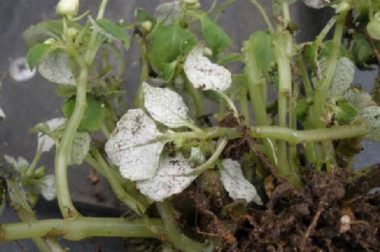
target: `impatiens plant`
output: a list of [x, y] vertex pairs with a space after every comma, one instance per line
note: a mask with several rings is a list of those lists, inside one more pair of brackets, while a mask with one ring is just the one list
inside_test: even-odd
[[[35, 158], [30, 163], [22, 157], [16, 158], [5, 155], [1, 174], [9, 203], [16, 211], [22, 222], [0, 225], [0, 241], [6, 241], [31, 238], [41, 251], [63, 251], [58, 239], [79, 240], [96, 236], [134, 238], [153, 238], [162, 242], [142, 241], [165, 251], [283, 251], [342, 250], [349, 239], [354, 243], [353, 249], [373, 251], [380, 248], [379, 230], [361, 235], [360, 240], [351, 225], [365, 222], [351, 205], [355, 198], [346, 184], [355, 184], [369, 174], [377, 174], [372, 168], [360, 173], [353, 173], [352, 159], [360, 150], [362, 140], [380, 141], [380, 75], [370, 94], [357, 85], [353, 86], [355, 70], [371, 70], [374, 64], [380, 65], [380, 0], [303, 0], [306, 5], [315, 9], [332, 8], [335, 12], [315, 40], [302, 43], [296, 43], [297, 26], [292, 22], [289, 9], [295, 0], [273, 0], [273, 21], [258, 0], [250, 0], [260, 13], [267, 26], [265, 30], [253, 32], [239, 50], [232, 51], [232, 39], [217, 23], [219, 15], [235, 1], [214, 1], [209, 11], [202, 10], [199, 0], [171, 1], [158, 5], [154, 14], [137, 8], [133, 24], [116, 23], [104, 17], [108, 0], [102, 0], [96, 17], [89, 12], [80, 13], [79, 0], [60, 0], [55, 9], [60, 18], [35, 24], [23, 33], [28, 48], [27, 61], [30, 69], [37, 69], [41, 76], [57, 85], [57, 93], [64, 98], [61, 116], [36, 125], [33, 130], [38, 136]], [[121, 203], [133, 212], [129, 217], [86, 217], [79, 212], [72, 201], [68, 184], [69, 165], [89, 165], [105, 178]], [[141, 62], [140, 77], [137, 84], [124, 79], [125, 65], [124, 51], [128, 49], [132, 40], [139, 45]], [[38, 220], [33, 211], [39, 193], [47, 200], [57, 200], [63, 219]], [[55, 148], [54, 174], [46, 174], [46, 169], [39, 165], [41, 156]], [[312, 234], [319, 220], [343, 231], [318, 232], [335, 236], [324, 239]], [[380, 185], [379, 181], [368, 179], [367, 190]], [[125, 90], [136, 95], [134, 101], [126, 102]], [[232, 63], [243, 66], [241, 70], [231, 67]], [[335, 222], [326, 220], [332, 216], [337, 217]], [[268, 229], [279, 236], [269, 236]], [[5, 115], [0, 108], [0, 118]], [[353, 201], [343, 202], [344, 197]]]

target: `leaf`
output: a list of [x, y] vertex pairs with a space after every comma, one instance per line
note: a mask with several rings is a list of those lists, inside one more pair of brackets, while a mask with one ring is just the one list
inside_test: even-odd
[[372, 20], [367, 24], [366, 29], [368, 33], [372, 38], [376, 40], [380, 40], [380, 12], [377, 12], [372, 18]]
[[360, 114], [365, 121], [369, 124], [370, 130], [367, 136], [368, 139], [370, 140], [379, 142], [380, 140], [380, 107], [378, 106], [368, 106], [370, 107], [363, 108], [360, 112]]
[[29, 50], [26, 59], [27, 57], [27, 61], [29, 69], [33, 69], [52, 49], [52, 45], [51, 44], [37, 43], [39, 44], [34, 44], [30, 50]]
[[136, 182], [136, 186], [140, 191], [140, 192], [152, 199], [156, 201], [162, 201], [167, 198], [174, 194], [178, 194], [188, 187], [195, 179], [197, 175], [188, 175], [193, 170], [187, 160], [183, 158], [180, 154], [174, 157], [163, 157], [160, 161], [156, 175], [150, 179]]
[[157, 121], [171, 128], [175, 128], [185, 126], [189, 124], [190, 120], [188, 117], [188, 108], [184, 102], [181, 96], [175, 92], [167, 88], [159, 88], [153, 87], [146, 83], [143, 83], [144, 105], [147, 110], [152, 117]]
[[222, 162], [223, 169], [221, 171], [221, 180], [226, 190], [231, 198], [235, 200], [240, 199], [245, 199], [248, 203], [252, 201], [259, 205], [263, 204], [261, 199], [257, 192], [255, 187], [247, 180], [245, 179], [240, 166], [238, 162], [231, 159], [224, 159]]
[[189, 80], [193, 85], [195, 87], [203, 90], [207, 90], [224, 91], [230, 87], [232, 80], [231, 73], [225, 68], [216, 64], [212, 63], [207, 57], [203, 56], [203, 49], [201, 46], [197, 46], [190, 52], [186, 59], [184, 66], [184, 70]]
[[128, 50], [130, 46], [130, 40], [129, 36], [126, 32], [126, 31], [125, 27], [115, 24], [111, 21], [103, 18], [103, 19], [96, 20], [96, 25], [101, 29], [101, 33], [105, 35], [105, 36], [109, 38], [118, 40], [122, 42], [126, 50]]
[[[87, 107], [79, 127], [80, 130], [87, 131], [91, 132], [99, 129], [103, 122], [105, 115], [105, 107], [103, 103], [92, 95], [88, 93], [87, 98]], [[68, 100], [62, 107], [62, 111], [66, 118], [70, 118], [74, 110], [75, 106], [76, 99], [75, 97]]]
[[[40, 132], [38, 134], [38, 147], [36, 148], [42, 152], [49, 152], [55, 144], [54, 140], [49, 136]], [[54, 131], [66, 123], [66, 119], [64, 118], [54, 118], [44, 123], [47, 127], [47, 129], [50, 133]]]
[[86, 157], [90, 149], [91, 138], [89, 134], [85, 132], [77, 132], [73, 141], [73, 143], [71, 147], [71, 151], [69, 155], [68, 162], [69, 165], [74, 165], [72, 164], [80, 165]]
[[200, 165], [204, 163], [206, 159], [203, 153], [199, 147], [192, 147], [191, 150], [189, 161], [197, 165]]
[[0, 120], [4, 120], [2, 119], [6, 118], [6, 116], [2, 108], [0, 106]]
[[303, 1], [308, 7], [316, 9], [320, 9], [325, 7], [329, 4], [329, 0], [303, 0]]
[[335, 112], [335, 119], [342, 125], [351, 123], [356, 117], [358, 113], [356, 108], [347, 101], [345, 100], [343, 100], [338, 102], [338, 106]]
[[351, 104], [359, 110], [370, 106], [375, 106], [376, 104], [373, 100], [371, 95], [367, 92], [362, 92], [364, 91], [355, 88], [351, 88], [344, 94], [344, 98]]
[[164, 25], [170, 25], [181, 19], [183, 16], [183, 12], [179, 1], [175, 1], [171, 2], [163, 3], [157, 6], [155, 11], [157, 20], [157, 22], [161, 23]]
[[353, 44], [352, 53], [355, 60], [356, 65], [364, 69], [369, 69], [369, 67], [366, 62], [373, 54], [372, 48], [371, 47], [368, 42], [365, 38], [363, 34], [356, 32], [353, 35]]
[[46, 57], [42, 59], [38, 67], [38, 69], [41, 75], [48, 80], [54, 83], [65, 85], [75, 85], [75, 79], [73, 74], [71, 70], [70, 60], [70, 56], [65, 52], [61, 50], [55, 50], [47, 55]]
[[207, 46], [211, 48], [213, 52], [214, 55], [217, 55], [222, 52], [231, 44], [231, 40], [229, 36], [225, 33], [223, 29], [219, 26], [212, 20], [207, 16], [209, 15], [203, 15], [200, 21], [201, 21], [202, 31], [202, 35], [206, 42]]
[[334, 76], [333, 77], [331, 84], [330, 89], [327, 95], [328, 98], [334, 98], [343, 95], [345, 91], [347, 91], [351, 85], [354, 79], [355, 70], [355, 66], [353, 62], [349, 59], [345, 57], [341, 57], [343, 58], [340, 58], [336, 67]]
[[43, 197], [48, 201], [54, 200], [56, 196], [55, 179], [54, 175], [47, 175], [45, 176], [44, 176], [40, 184], [39, 185], [39, 189]]
[[117, 124], [116, 128], [107, 142], [105, 146], [106, 153], [113, 163], [119, 167], [122, 176], [133, 181], [148, 179], [152, 178], [156, 173], [160, 156], [164, 145], [164, 143], [159, 142], [151, 143], [151, 141], [156, 140], [160, 135], [153, 120], [148, 117], [142, 109], [131, 109], [121, 118]]
[[8, 165], [10, 165], [13, 170], [20, 172], [18, 173], [22, 173], [27, 170], [29, 166], [29, 162], [25, 159], [23, 157], [19, 157], [16, 159], [13, 157], [8, 155], [4, 155], [4, 159]]
[[254, 83], [262, 82], [261, 81], [262, 78], [267, 76], [268, 73], [272, 68], [275, 62], [274, 50], [273, 46], [274, 40], [273, 35], [267, 32], [259, 31], [252, 34], [248, 40], [244, 44], [243, 53], [247, 71], [250, 73], [249, 75]]
[[165, 26], [158, 24], [149, 35], [147, 38], [148, 42], [148, 50], [147, 55], [152, 66], [157, 73], [166, 81], [168, 81], [168, 76], [170, 77], [174, 76], [166, 74], [165, 79], [163, 76], [163, 72], [165, 68], [167, 69], [167, 64], [171, 64], [177, 61], [178, 58], [187, 54], [196, 43], [196, 37], [190, 32], [182, 28], [177, 24]]

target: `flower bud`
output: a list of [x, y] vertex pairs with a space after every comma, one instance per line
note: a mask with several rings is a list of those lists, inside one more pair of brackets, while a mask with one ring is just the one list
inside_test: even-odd
[[152, 28], [153, 25], [151, 21], [144, 21], [142, 24], [142, 26], [145, 32], [150, 32]]
[[56, 8], [56, 10], [57, 14], [62, 15], [73, 16], [77, 15], [79, 8], [79, 0], [60, 0]]

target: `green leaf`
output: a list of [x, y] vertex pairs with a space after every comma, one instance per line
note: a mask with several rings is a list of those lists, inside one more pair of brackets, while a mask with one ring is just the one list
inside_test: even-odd
[[369, 69], [369, 67], [366, 62], [373, 54], [372, 48], [371, 47], [365, 38], [363, 34], [356, 32], [355, 32], [353, 36], [353, 45], [352, 52], [356, 65], [362, 69]]
[[356, 117], [358, 113], [356, 108], [349, 103], [348, 101], [344, 100], [343, 100], [338, 103], [338, 106], [335, 112], [335, 119], [340, 123], [338, 124], [343, 125], [351, 123]]
[[29, 50], [26, 59], [27, 57], [27, 62], [30, 69], [32, 69], [49, 53], [52, 49], [52, 45], [50, 44], [36, 43], [38, 44], [34, 44], [30, 50]]
[[244, 55], [244, 59], [247, 65], [249, 71], [254, 71], [250, 73], [255, 77], [254, 78], [258, 81], [265, 76], [272, 68], [273, 63], [274, 65], [275, 59], [273, 45], [274, 40], [273, 35], [267, 32], [262, 31], [258, 31], [253, 34], [249, 39], [249, 40], [244, 43], [244, 50], [243, 48]]
[[190, 32], [182, 28], [178, 24], [168, 25], [170, 26], [157, 25], [148, 37], [148, 57], [150, 62], [155, 70], [159, 73], [160, 77], [167, 81], [169, 80], [170, 74], [167, 74], [168, 70], [168, 65], [176, 61], [179, 57], [187, 54], [192, 48], [196, 42], [196, 37]]
[[70, 154], [69, 155], [69, 165], [75, 164], [80, 165], [86, 157], [90, 149], [91, 138], [89, 134], [85, 132], [77, 132], [73, 141], [73, 143]]
[[129, 36], [126, 32], [126, 30], [123, 26], [119, 25], [118, 25], [107, 19], [101, 19], [96, 21], [97, 26], [102, 29], [102, 31], [105, 35], [117, 40], [121, 41], [124, 45], [125, 49], [128, 50], [130, 46], [130, 40]]
[[[332, 40], [330, 40], [325, 42], [324, 42], [322, 46], [321, 47], [321, 51], [319, 56], [320, 59], [327, 58], [331, 55], [332, 51], [333, 51], [334, 45]], [[341, 57], [345, 57], [350, 59], [352, 58], [350, 52], [343, 46], [341, 46], [340, 49], [340, 55]]]
[[223, 29], [206, 15], [203, 15], [200, 21], [201, 21], [202, 31], [202, 35], [206, 42], [207, 46], [211, 48], [214, 54], [214, 55], [218, 55], [219, 53], [224, 51], [231, 43], [231, 40], [229, 36], [225, 33]]
[[[84, 115], [79, 127], [80, 130], [89, 131], [94, 131], [100, 128], [101, 125], [103, 121], [105, 115], [105, 111], [104, 104], [100, 101], [91, 95], [87, 95], [87, 107]], [[75, 98], [71, 98], [66, 102], [62, 108], [63, 113], [66, 118], [72, 117], [71, 116], [74, 110], [75, 104]]]

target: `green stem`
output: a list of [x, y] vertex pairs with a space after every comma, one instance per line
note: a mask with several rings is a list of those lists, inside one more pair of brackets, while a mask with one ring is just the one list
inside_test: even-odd
[[[80, 240], [91, 237], [128, 237], [151, 238], [157, 238], [155, 234], [146, 227], [144, 221], [140, 220], [127, 221], [121, 218], [108, 218], [86, 217], [82, 217], [75, 219], [52, 219], [18, 223], [2, 224], [0, 228], [0, 241], [8, 241], [32, 238], [51, 237], [62, 237], [68, 240]], [[151, 219], [150, 222], [154, 224], [157, 229], [162, 229], [161, 221], [156, 219]]]
[[261, 15], [267, 26], [271, 33], [272, 32], [273, 34], [274, 30], [274, 29], [270, 20], [265, 10], [261, 4], [255, 0], [250, 0], [251, 2], [257, 9]]
[[147, 55], [147, 50], [144, 44], [144, 42], [140, 37], [139, 39], [139, 46], [141, 57], [141, 68], [138, 86], [137, 89], [134, 101], [134, 106], [137, 108], [143, 107], [143, 82], [144, 82], [148, 79], [149, 75], [149, 65]]
[[78, 62], [80, 65], [81, 70], [77, 85], [77, 90], [75, 107], [72, 115], [67, 124], [57, 149], [55, 160], [55, 168], [56, 190], [59, 207], [64, 218], [75, 217], [79, 215], [79, 213], [75, 208], [72, 202], [68, 186], [67, 175], [67, 168], [68, 158], [74, 138], [87, 106], [86, 99], [86, 93], [88, 73], [88, 64], [78, 57]]
[[184, 235], [182, 231], [180, 230], [174, 217], [173, 210], [171, 206], [168, 202], [164, 201], [164, 202], [156, 202], [157, 209], [163, 221], [165, 232], [167, 237], [172, 244], [181, 251], [188, 252], [194, 252], [207, 251], [207, 245], [195, 241], [191, 239]]
[[310, 114], [313, 127], [325, 127], [322, 117], [323, 110], [325, 106], [326, 100], [326, 94], [331, 84], [339, 58], [340, 54], [341, 42], [345, 25], [346, 15], [347, 17], [347, 11], [343, 11], [345, 12], [340, 13], [337, 19], [337, 21], [333, 39], [333, 47], [331, 55], [327, 62], [326, 71], [324, 78], [322, 78], [321, 82], [315, 88], [314, 102], [314, 106], [313, 106]]
[[[362, 136], [368, 133], [368, 126], [364, 124], [354, 125], [337, 126], [329, 128], [325, 128], [308, 130], [296, 130], [285, 127], [273, 126], [254, 126], [250, 128], [250, 134], [252, 138], [273, 139], [287, 142], [291, 144], [297, 144], [333, 140], [344, 139]], [[234, 128], [215, 127], [211, 128], [204, 128], [202, 132], [183, 132], [163, 134], [157, 141], [172, 141], [176, 139], [196, 139], [203, 140], [216, 139], [221, 137], [225, 137], [228, 139], [236, 139], [241, 137], [241, 133]]]
[[244, 118], [246, 125], [250, 125], [250, 115], [248, 107], [247, 91], [247, 87], [245, 86], [241, 88], [239, 95], [240, 106], [240, 110]]
[[145, 212], [149, 205], [148, 201], [142, 202], [132, 195], [126, 192], [119, 180], [118, 175], [113, 172], [112, 167], [109, 166], [100, 153], [97, 149], [93, 148], [91, 152], [95, 159], [94, 161], [89, 158], [85, 159], [95, 168], [106, 178], [110, 185], [113, 191], [121, 202], [122, 202], [136, 213], [141, 215]]
[[224, 138], [222, 138], [216, 149], [213, 153], [211, 157], [204, 163], [198, 167], [194, 169], [191, 173], [191, 174], [196, 175], [202, 174], [204, 172], [212, 167], [212, 166], [217, 160], [221, 154], [228, 142], [228, 140], [225, 136]]
[[104, 15], [105, 10], [108, 3], [108, 0], [102, 0], [101, 4], [100, 4], [98, 13], [97, 18], [98, 19], [102, 19]]
[[42, 151], [39, 149], [38, 149], [34, 157], [32, 162], [28, 168], [26, 172], [26, 176], [30, 177], [31, 176], [32, 176], [36, 167], [40, 160], [42, 155]]

